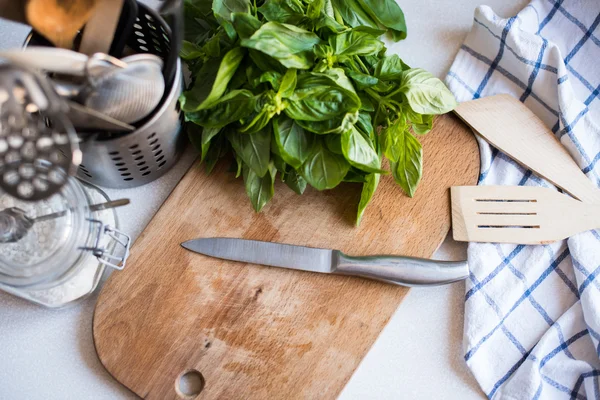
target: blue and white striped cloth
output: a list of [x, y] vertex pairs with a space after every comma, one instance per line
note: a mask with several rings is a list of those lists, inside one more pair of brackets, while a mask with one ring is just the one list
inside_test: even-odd
[[[470, 278], [467, 282], [464, 343], [464, 358], [487, 396], [496, 399], [600, 399], [600, 230], [581, 234], [566, 241], [544, 246], [524, 246], [485, 244], [470, 244], [469, 249]], [[590, 179], [600, 185], [600, 27], [600, 0], [534, 0], [516, 16], [506, 19], [496, 16], [488, 6], [481, 6], [476, 11], [473, 27], [448, 74], [447, 83], [460, 102], [500, 93], [508, 93], [520, 99], [548, 125]], [[480, 185], [551, 185], [521, 167], [482, 141], [481, 146], [482, 169]]]

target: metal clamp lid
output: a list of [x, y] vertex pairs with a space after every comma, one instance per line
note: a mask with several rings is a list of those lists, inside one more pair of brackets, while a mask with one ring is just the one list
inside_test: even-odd
[[[88, 219], [90, 223], [98, 224], [98, 233], [94, 245], [90, 247], [80, 247], [80, 250], [87, 251], [91, 251], [101, 264], [117, 270], [123, 270], [126, 265], [126, 261], [130, 252], [131, 237], [125, 233], [115, 228], [105, 224], [101, 221], [93, 219]], [[111, 239], [115, 246], [110, 250], [110, 245], [102, 246], [101, 243], [106, 234]], [[122, 249], [120, 254], [116, 254], [119, 247]]]

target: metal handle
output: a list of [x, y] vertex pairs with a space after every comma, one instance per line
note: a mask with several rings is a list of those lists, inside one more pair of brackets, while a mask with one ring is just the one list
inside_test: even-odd
[[447, 284], [466, 279], [469, 273], [467, 261], [450, 262], [398, 256], [385, 256], [351, 257], [339, 252], [335, 274], [359, 276], [404, 286], [434, 286]]

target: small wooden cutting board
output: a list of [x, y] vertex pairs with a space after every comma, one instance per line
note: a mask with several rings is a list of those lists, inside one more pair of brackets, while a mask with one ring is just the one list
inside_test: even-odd
[[[198, 237], [233, 237], [336, 249], [352, 255], [398, 254], [429, 258], [445, 238], [450, 227], [450, 186], [476, 184], [479, 171], [479, 154], [476, 142], [470, 130], [453, 115], [437, 117], [434, 130], [422, 139], [424, 150], [424, 177], [413, 199], [407, 198], [389, 175], [383, 177], [372, 204], [368, 207], [360, 227], [353, 226], [361, 185], [345, 184], [333, 191], [319, 192], [309, 190], [299, 197], [282, 184], [276, 185], [275, 199], [260, 213], [254, 213], [247, 198], [241, 179], [236, 180], [224, 162], [208, 177], [198, 165], [191, 168], [135, 243], [126, 270], [113, 274], [101, 292], [95, 312], [93, 327], [95, 344], [100, 360], [114, 377], [142, 398], [162, 400], [184, 398], [215, 399], [335, 399], [407, 293], [405, 288], [358, 278], [318, 274], [218, 260], [193, 253], [182, 248], [179, 243]], [[206, 382], [199, 396], [186, 397], [178, 389], [179, 378], [189, 370], [199, 371]]]

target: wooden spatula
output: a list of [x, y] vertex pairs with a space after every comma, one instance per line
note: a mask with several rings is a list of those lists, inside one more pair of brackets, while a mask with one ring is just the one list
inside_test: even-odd
[[97, 0], [29, 0], [26, 5], [25, 11], [27, 20], [32, 27], [58, 47], [72, 49], [74, 38], [93, 13]]
[[561, 240], [582, 232], [600, 227], [600, 205], [587, 204], [560, 193], [553, 189], [538, 187], [512, 186], [459, 186], [451, 188], [453, 237], [458, 241], [523, 244], [545, 244]]
[[563, 146], [541, 120], [519, 100], [509, 95], [498, 95], [461, 103], [455, 110], [456, 114], [468, 124], [475, 132], [483, 137], [491, 144], [518, 162], [572, 195], [584, 202], [600, 204], [600, 190], [588, 179]]

